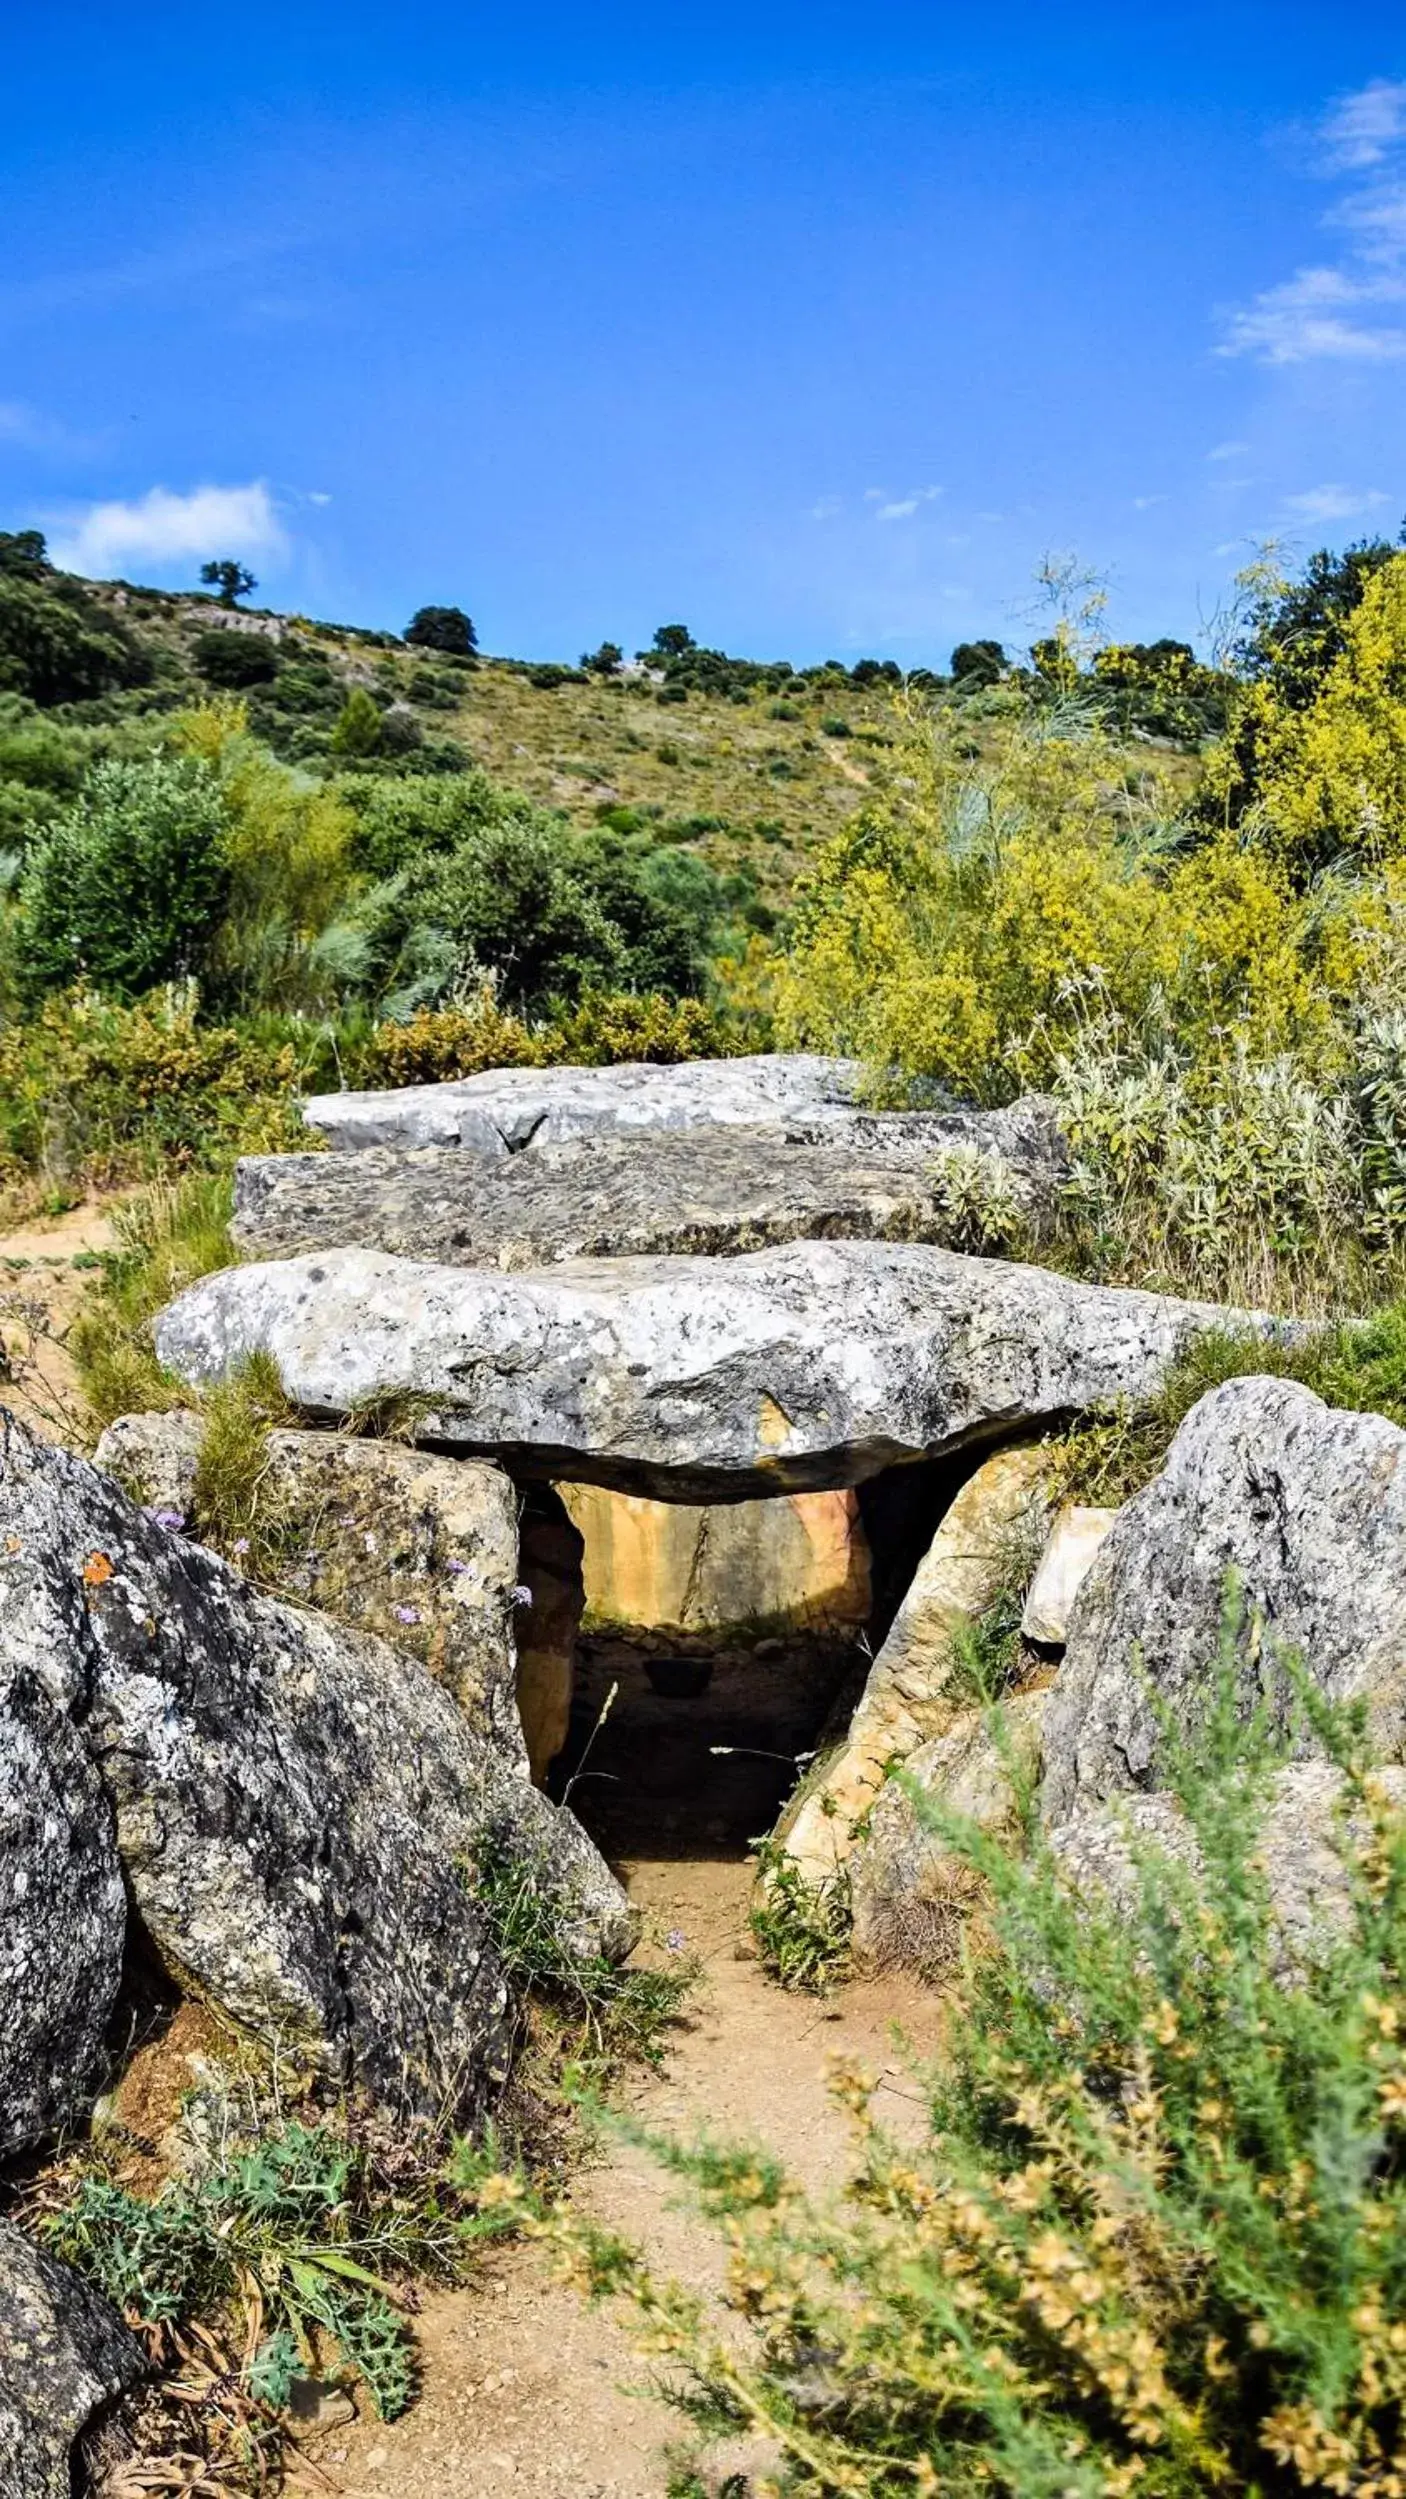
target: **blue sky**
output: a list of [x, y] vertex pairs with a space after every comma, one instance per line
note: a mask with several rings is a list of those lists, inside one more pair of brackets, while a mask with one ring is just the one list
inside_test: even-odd
[[207, 553], [247, 555], [273, 604], [397, 629], [424, 599], [466, 604], [490, 649], [566, 657], [608, 635], [632, 648], [668, 619], [732, 650], [804, 660], [869, 652], [932, 665], [970, 632], [1029, 639], [1032, 572], [1045, 551], [1070, 549], [1111, 577], [1110, 623], [1123, 634], [1196, 633], [1255, 541], [1276, 535], [1300, 550], [1399, 525], [1406, 507], [1406, 23], [1397, 5], [1085, 6], [1076, 22], [1047, 6], [740, 7], [427, 5], [47, 6], [0, 0], [6, 90], [0, 195], [0, 527], [38, 523], [77, 567], [179, 586]]

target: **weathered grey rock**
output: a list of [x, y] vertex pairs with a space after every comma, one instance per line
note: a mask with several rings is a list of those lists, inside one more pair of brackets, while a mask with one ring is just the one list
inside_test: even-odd
[[569, 1948], [623, 1950], [630, 1929], [624, 1898], [573, 1818], [552, 1808], [414, 1660], [371, 1636], [257, 1595], [229, 1567], [146, 1516], [105, 1476], [68, 1453], [40, 1444], [11, 1422], [0, 1466], [0, 1681], [30, 1675], [76, 1723], [114, 1806], [118, 1849], [138, 1916], [173, 1976], [262, 2038], [301, 2049], [334, 2073], [396, 2107], [469, 2117], [492, 2100], [506, 2057], [506, 1992], [474, 1886], [474, 1868], [489, 1845], [539, 1866]]
[[686, 1062], [675, 1067], [633, 1062], [615, 1066], [496, 1069], [464, 1079], [388, 1091], [348, 1092], [311, 1097], [304, 1105], [304, 1119], [338, 1150], [390, 1144], [469, 1146], [491, 1155], [505, 1155], [560, 1142], [566, 1138], [638, 1128], [663, 1129], [750, 1123], [795, 1115], [817, 1118], [852, 1107], [859, 1097], [864, 1072], [855, 1061], [800, 1054]]
[[1028, 1593], [1021, 1624], [1022, 1637], [1047, 1648], [1065, 1645], [1074, 1602], [1093, 1562], [1119, 1513], [1112, 1507], [1067, 1504], [1055, 1518]]
[[1000, 1450], [978, 1467], [950, 1504], [875, 1658], [853, 1718], [841, 1741], [804, 1782], [779, 1823], [778, 1836], [807, 1881], [820, 1882], [849, 1856], [860, 1828], [894, 1763], [906, 1760], [947, 1729], [964, 1705], [953, 1697], [956, 1634], [988, 1605], [1016, 1547], [1039, 1541], [1049, 1511], [1043, 1484], [1049, 1460], [1039, 1444]]
[[156, 1322], [160, 1359], [188, 1383], [213, 1381], [259, 1349], [273, 1358], [289, 1401], [310, 1415], [336, 1419], [370, 1397], [423, 1399], [417, 1437], [504, 1459], [517, 1470], [698, 1501], [853, 1484], [896, 1462], [1014, 1437], [1110, 1398], [1148, 1394], [1195, 1332], [1228, 1320], [1216, 1307], [1087, 1285], [1042, 1269], [962, 1256], [927, 1245], [807, 1242], [729, 1260], [671, 1259], [584, 1262], [518, 1278], [440, 1267], [351, 1250], [233, 1268], [190, 1287]]
[[[48, 2136], [70, 2116], [94, 2074], [121, 1977], [126, 1911], [111, 1810], [100, 1780], [69, 1718], [27, 1666], [0, 1666], [0, 2158]], [[7, 1599], [8, 1568], [0, 1578], [0, 1603]]]
[[1155, 1785], [1156, 1730], [1149, 1684], [1182, 1722], [1192, 1721], [1213, 1677], [1228, 1573], [1238, 1573], [1248, 1613], [1264, 1617], [1265, 1637], [1248, 1641], [1240, 1673], [1247, 1704], [1268, 1692], [1282, 1721], [1291, 1693], [1274, 1651], [1297, 1651], [1319, 1689], [1334, 1701], [1364, 1697], [1384, 1759], [1406, 1753], [1406, 1435], [1381, 1417], [1336, 1411], [1295, 1382], [1259, 1377], [1233, 1380], [1200, 1400], [1176, 1435], [1162, 1473], [1121, 1512], [1079, 1591], [1047, 1720], [1042, 1811], [1058, 1822], [1121, 1790]]
[[73, 2499], [75, 2446], [98, 2413], [146, 2373], [143, 2349], [108, 2303], [67, 2266], [40, 2249], [10, 2222], [0, 2218], [0, 2499]]
[[1018, 1799], [1011, 1771], [1032, 1782], [1038, 1770], [1041, 1727], [1049, 1692], [1035, 1689], [1009, 1697], [996, 1719], [990, 1711], [971, 1707], [906, 1760], [906, 1782], [888, 1781], [877, 1794], [868, 1823], [849, 1860], [854, 1950], [860, 1962], [878, 1966], [903, 1964], [934, 1978], [955, 1958], [967, 1918], [980, 1899], [980, 1886], [972, 1870], [924, 1821], [907, 1782], [948, 1811], [991, 1833], [1015, 1833]]
[[[515, 1691], [514, 1592], [519, 1580], [516, 1492], [506, 1475], [480, 1462], [439, 1458], [386, 1440], [278, 1429], [269, 1433], [261, 1506], [276, 1528], [278, 1592], [357, 1628], [372, 1631], [420, 1659], [452, 1693], [472, 1725], [527, 1765]], [[202, 1429], [199, 1415], [181, 1412], [121, 1417], [103, 1434], [95, 1462], [168, 1523], [190, 1528]]]
[[[1369, 1819], [1356, 1809], [1344, 1815], [1342, 1774], [1325, 1761], [1287, 1764], [1273, 1780], [1256, 1849], [1270, 1896], [1276, 1962], [1286, 1973], [1310, 1968], [1346, 1931], [1351, 1911], [1351, 1888], [1342, 1842], [1362, 1844], [1370, 1839]], [[1198, 1872], [1201, 1856], [1176, 1798], [1165, 1792], [1126, 1795], [1053, 1827], [1049, 1843], [1075, 1891], [1124, 1911], [1135, 1907], [1139, 1890], [1135, 1851], [1148, 1846]], [[1406, 1771], [1387, 1764], [1372, 1777], [1379, 1801], [1393, 1819], [1406, 1810]]]
[[675, 1254], [736, 1255], [799, 1239], [880, 1239], [965, 1244], [967, 1216], [951, 1157], [964, 1181], [976, 1170], [1017, 1219], [1036, 1230], [1053, 1209], [1064, 1166], [1063, 1141], [1051, 1106], [1035, 1098], [991, 1113], [838, 1115], [829, 1128], [724, 1126], [600, 1135], [492, 1161], [454, 1146], [243, 1158], [237, 1169], [232, 1236], [243, 1252], [275, 1258], [340, 1247], [360, 1247], [449, 1264], [523, 1272], [578, 1258]]

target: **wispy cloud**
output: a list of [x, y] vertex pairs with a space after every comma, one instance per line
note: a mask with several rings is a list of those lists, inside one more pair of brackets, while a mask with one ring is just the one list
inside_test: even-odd
[[1314, 169], [1333, 175], [1384, 175], [1348, 190], [1325, 215], [1323, 224], [1348, 238], [1340, 259], [1304, 267], [1229, 314], [1219, 353], [1229, 357], [1249, 355], [1266, 364], [1285, 366], [1325, 360], [1369, 365], [1395, 362], [1406, 356], [1406, 178], [1394, 169], [1406, 165], [1406, 83], [1378, 79], [1333, 105], [1313, 135]]
[[1286, 497], [1284, 509], [1297, 517], [1317, 524], [1342, 521], [1364, 516], [1381, 507], [1391, 499], [1380, 489], [1354, 489], [1339, 483], [1329, 483]]
[[1206, 455], [1208, 462], [1218, 463], [1230, 461], [1245, 457], [1251, 448], [1246, 442], [1237, 440], [1227, 440], [1213, 447]]
[[879, 502], [875, 517], [882, 522], [894, 522], [913, 517], [924, 504], [937, 500], [944, 491], [940, 486], [930, 485], [911, 490], [902, 497]]
[[164, 567], [179, 562], [196, 562], [213, 556], [278, 560], [288, 553], [288, 541], [268, 487], [262, 480], [238, 486], [201, 485], [182, 495], [157, 485], [135, 501], [105, 500], [63, 517], [56, 525], [51, 552], [60, 567], [102, 579], [143, 564]]
[[1377, 79], [1338, 101], [1325, 116], [1320, 134], [1330, 167], [1352, 171], [1368, 169], [1383, 162], [1395, 145], [1406, 138], [1406, 82]]

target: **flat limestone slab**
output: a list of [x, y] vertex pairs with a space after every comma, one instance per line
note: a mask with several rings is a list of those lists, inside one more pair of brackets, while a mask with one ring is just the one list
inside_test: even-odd
[[635, 1062], [612, 1066], [490, 1070], [465, 1079], [385, 1091], [347, 1092], [310, 1097], [304, 1105], [304, 1121], [340, 1150], [390, 1144], [469, 1146], [499, 1157], [585, 1135], [643, 1129], [660, 1130], [753, 1123], [796, 1115], [825, 1116], [854, 1106], [863, 1074], [858, 1062], [809, 1054], [767, 1055], [666, 1066]]
[[368, 1147], [357, 1153], [246, 1157], [237, 1168], [233, 1237], [243, 1250], [269, 1257], [353, 1245], [442, 1263], [523, 1272], [569, 1259], [666, 1254], [736, 1255], [799, 1239], [841, 1238], [951, 1241], [954, 1222], [939, 1170], [943, 1153], [977, 1151], [989, 1160], [1020, 1214], [1035, 1224], [1053, 1205], [1064, 1162], [1063, 1144], [1049, 1106], [1033, 1100], [988, 1113], [878, 1115], [847, 1111], [827, 1130], [778, 1124], [611, 1133], [492, 1159], [458, 1146]]
[[581, 1479], [667, 1499], [704, 1501], [846, 1486], [902, 1461], [1021, 1436], [1106, 1400], [1152, 1392], [1183, 1344], [1228, 1317], [1218, 1307], [1084, 1284], [1049, 1271], [909, 1244], [807, 1241], [732, 1259], [669, 1258], [582, 1262], [512, 1278], [349, 1249], [233, 1268], [191, 1286], [155, 1324], [161, 1361], [190, 1384], [212, 1381], [260, 1349], [275, 1361], [288, 1399], [307, 1414], [334, 1419], [373, 1399], [422, 1400], [413, 1425], [421, 1441], [501, 1458], [519, 1473]]

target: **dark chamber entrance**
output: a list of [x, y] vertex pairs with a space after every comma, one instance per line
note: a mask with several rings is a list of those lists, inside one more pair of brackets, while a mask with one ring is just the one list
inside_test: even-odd
[[608, 1855], [737, 1855], [769, 1828], [807, 1761], [822, 1744], [829, 1724], [857, 1699], [869, 1660], [855, 1640], [790, 1642], [778, 1635], [749, 1649], [727, 1647], [705, 1652], [674, 1645], [653, 1652], [615, 1639], [582, 1639], [567, 1742], [550, 1775], [550, 1793], [564, 1797]]
[[566, 1739], [547, 1776], [548, 1793], [569, 1804], [607, 1855], [616, 1858], [739, 1855], [771, 1828], [801, 1773], [847, 1726], [872, 1662], [955, 1485], [954, 1470], [919, 1465], [892, 1472], [856, 1493], [809, 1495], [705, 1509], [633, 1500], [587, 1488], [560, 1488], [584, 1543], [586, 1614], [578, 1640]]

